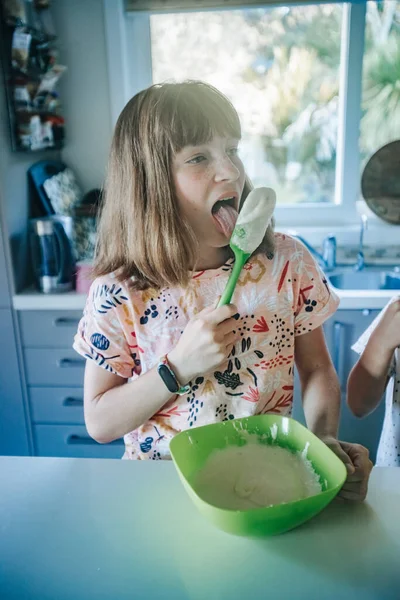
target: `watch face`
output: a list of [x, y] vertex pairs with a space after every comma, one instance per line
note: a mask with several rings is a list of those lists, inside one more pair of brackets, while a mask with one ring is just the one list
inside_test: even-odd
[[400, 140], [389, 143], [378, 150], [370, 159], [366, 165], [362, 177], [361, 184], [362, 194], [369, 208], [378, 216], [388, 222], [395, 224], [400, 224]]
[[158, 367], [158, 372], [160, 376], [165, 384], [168, 390], [172, 393], [177, 393], [179, 389], [178, 383], [176, 379], [167, 366], [161, 363]]

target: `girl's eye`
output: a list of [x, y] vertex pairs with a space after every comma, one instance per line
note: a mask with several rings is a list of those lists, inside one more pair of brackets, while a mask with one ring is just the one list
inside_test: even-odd
[[198, 155], [187, 161], [188, 164], [198, 164], [203, 161], [207, 159], [206, 158], [204, 155]]
[[229, 156], [237, 156], [238, 154], [238, 147], [233, 147], [229, 149], [228, 150], [227, 152]]

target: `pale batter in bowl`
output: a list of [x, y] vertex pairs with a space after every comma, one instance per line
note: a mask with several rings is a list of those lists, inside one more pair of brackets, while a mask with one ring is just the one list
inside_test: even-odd
[[215, 450], [209, 457], [204, 466], [196, 475], [193, 480], [193, 485], [197, 492], [205, 501], [218, 507], [239, 510], [263, 507], [299, 500], [320, 493], [321, 489], [319, 478], [308, 461], [299, 453], [293, 453], [287, 449], [274, 445], [268, 445], [251, 441], [242, 447], [231, 446], [221, 450]]

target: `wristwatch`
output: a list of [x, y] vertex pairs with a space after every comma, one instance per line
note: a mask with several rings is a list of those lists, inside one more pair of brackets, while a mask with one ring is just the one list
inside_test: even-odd
[[177, 378], [168, 361], [167, 354], [160, 359], [157, 369], [160, 376], [168, 390], [173, 394], [182, 395], [186, 395], [190, 390], [190, 385], [183, 386], [179, 383]]

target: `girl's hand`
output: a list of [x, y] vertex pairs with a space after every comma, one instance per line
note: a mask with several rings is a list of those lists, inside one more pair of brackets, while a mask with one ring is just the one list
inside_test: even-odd
[[232, 317], [238, 312], [236, 307], [231, 304], [219, 308], [209, 307], [199, 313], [189, 321], [177, 345], [168, 355], [169, 362], [181, 385], [185, 385], [196, 376], [218, 367], [227, 358], [239, 336], [234, 331], [237, 326], [237, 321]]
[[385, 350], [389, 353], [393, 353], [396, 348], [400, 345], [400, 297], [399, 297], [388, 305], [380, 321], [371, 335], [371, 341], [377, 343], [385, 352]]
[[373, 464], [369, 458], [369, 453], [366, 448], [358, 444], [339, 441], [332, 437], [327, 438], [321, 438], [324, 442], [342, 461], [345, 465], [347, 470], [347, 479], [337, 497], [352, 501], [361, 502], [365, 500], [367, 494], [369, 478], [373, 467]]

